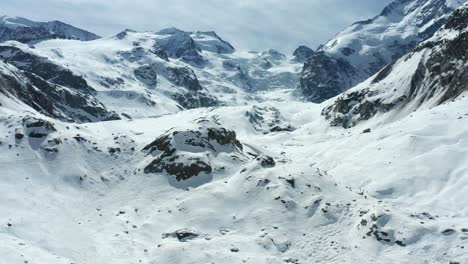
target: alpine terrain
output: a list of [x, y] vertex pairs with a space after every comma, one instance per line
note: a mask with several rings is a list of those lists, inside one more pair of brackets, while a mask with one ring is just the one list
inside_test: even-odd
[[0, 16], [0, 263], [63, 264], [141, 263], [164, 264], [214, 263], [293, 264], [326, 263], [433, 263], [468, 264], [468, 126], [468, 2], [453, 0], [396, 0], [374, 18], [353, 24], [317, 49], [301, 46], [290, 55], [271, 49], [260, 51], [240, 50], [217, 33], [210, 31], [187, 31], [175, 28], [143, 32], [128, 29], [111, 36], [102, 37], [59, 21], [37, 22], [17, 17]]

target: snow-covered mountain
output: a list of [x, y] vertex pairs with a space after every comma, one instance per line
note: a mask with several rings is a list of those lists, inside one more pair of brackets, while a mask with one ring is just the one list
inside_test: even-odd
[[[222, 105], [239, 105], [253, 100], [253, 91], [295, 87], [298, 81], [301, 64], [272, 49], [262, 52], [236, 52], [231, 45], [212, 32], [186, 32], [172, 28], [156, 32], [136, 32], [127, 30], [113, 36], [85, 42], [74, 40], [52, 40], [39, 43], [33, 46], [12, 41], [0, 43], [0, 57], [6, 63], [56, 86], [60, 90], [68, 90], [91, 97], [95, 105], [99, 105], [126, 118], [157, 116], [177, 112], [184, 109]], [[81, 122], [86, 122], [97, 119], [68, 114], [61, 110], [63, 119], [70, 119]], [[45, 90], [38, 85], [33, 85], [39, 90], [49, 93], [50, 87]], [[19, 99], [29, 105], [35, 102]], [[95, 111], [91, 105], [85, 112]], [[51, 111], [41, 111], [46, 114]]]
[[84, 41], [88, 41], [100, 38], [100, 37], [92, 33], [75, 27], [59, 21], [39, 22], [32, 21], [24, 18], [18, 17], [0, 16], [0, 41], [4, 41], [13, 40], [25, 43], [35, 43], [46, 40], [53, 39], [75, 39]]
[[[155, 32], [124, 31], [116, 35], [91, 41], [52, 39], [32, 45], [13, 41], [0, 42], [0, 263], [46, 263], [57, 264], [84, 263], [166, 263], [170, 264], [213, 263], [297, 264], [310, 263], [443, 263], [460, 264], [468, 261], [468, 123], [468, 52], [468, 3], [453, 12], [431, 37], [347, 92], [319, 104], [304, 101], [294, 95], [304, 59], [328, 55], [302, 46], [291, 58], [273, 50], [249, 52], [237, 50], [214, 32], [188, 32], [173, 28]], [[345, 70], [338, 75], [355, 75], [345, 69], [361, 70], [342, 60], [337, 60], [326, 65]]]
[[314, 102], [320, 102], [333, 97], [363, 81], [377, 72], [386, 65], [394, 62], [419, 44], [432, 36], [445, 22], [447, 18], [464, 1], [444, 0], [396, 0], [389, 5], [377, 16], [369, 20], [358, 22], [343, 31], [319, 48], [317, 52], [305, 63], [301, 79], [300, 93], [307, 99]]
[[449, 17], [445, 24], [433, 37], [419, 45], [416, 49], [404, 56], [395, 63], [387, 66], [370, 79], [358, 85], [336, 99], [331, 106], [324, 109], [323, 114], [335, 125], [346, 127], [354, 126], [361, 121], [370, 119], [376, 115], [389, 113], [387, 117], [380, 117], [381, 121], [410, 114], [418, 109], [434, 107], [456, 98], [468, 89], [468, 59], [468, 8], [462, 8], [455, 11], [453, 15]]

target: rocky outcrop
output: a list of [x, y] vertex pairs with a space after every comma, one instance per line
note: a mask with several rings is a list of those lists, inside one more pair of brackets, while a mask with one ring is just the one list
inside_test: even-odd
[[25, 132], [25, 134], [32, 138], [42, 138], [46, 137], [51, 133], [57, 131], [53, 123], [50, 122], [45, 120], [29, 116], [27, 116], [23, 118], [23, 125]]
[[182, 130], [170, 131], [158, 137], [155, 141], [144, 147], [142, 151], [148, 155], [155, 157], [144, 169], [145, 174], [154, 173], [166, 173], [176, 178], [177, 181], [184, 181], [202, 174], [210, 174], [215, 170], [214, 165], [218, 156], [222, 153], [242, 153], [243, 145], [236, 139], [236, 132], [217, 127], [207, 127], [199, 130]]
[[180, 68], [167, 68], [167, 72], [165, 77], [172, 83], [176, 86], [182, 87], [188, 90], [185, 92], [180, 92], [172, 93], [171, 97], [175, 100], [184, 108], [188, 109], [192, 109], [202, 107], [209, 107], [216, 106], [220, 103], [217, 98], [207, 93], [200, 84], [198, 79], [193, 70], [187, 67]]
[[154, 66], [147, 65], [143, 65], [134, 70], [134, 72], [136, 79], [145, 84], [148, 88], [152, 89], [156, 88], [158, 81], [157, 71]]
[[11, 64], [24, 71], [34, 74], [51, 83], [67, 87], [89, 94], [95, 91], [87, 83], [87, 82], [83, 77], [76, 75], [71, 71], [50, 61], [50, 60], [44, 57], [40, 57], [31, 53], [22, 50], [22, 49], [12, 46], [0, 46], [0, 59], [7, 63]]
[[187, 229], [183, 229], [168, 233], [164, 233], [162, 237], [164, 239], [170, 238], [174, 238], [178, 240], [180, 242], [186, 242], [197, 238], [201, 235], [199, 233], [193, 230]]
[[[83, 91], [70, 89], [50, 82], [45, 80], [36, 74], [24, 71], [22, 73], [13, 67], [0, 62], [0, 92], [5, 96], [15, 100], [18, 100], [45, 115], [65, 121], [80, 122], [90, 122], [120, 119], [116, 113], [108, 111], [99, 101]], [[67, 81], [66, 77], [63, 81]]]
[[296, 130], [292, 125], [288, 123], [283, 119], [279, 110], [273, 107], [263, 107], [253, 106], [251, 110], [246, 112], [246, 116], [256, 131], [266, 134], [274, 132], [290, 132]]
[[339, 94], [357, 84], [359, 79], [359, 73], [349, 62], [343, 59], [336, 59], [327, 55], [323, 52], [317, 52], [310, 57], [305, 64], [300, 79], [300, 92], [303, 97], [309, 101], [318, 103], [322, 102]]
[[312, 57], [315, 52], [310, 48], [306, 46], [300, 46], [293, 52], [294, 60], [298, 62], [305, 63], [308, 59]]
[[198, 79], [193, 70], [187, 67], [184, 67], [180, 68], [168, 68], [168, 74], [167, 79], [175, 85], [180, 87], [184, 87], [190, 91], [199, 91], [203, 89], [198, 80]]

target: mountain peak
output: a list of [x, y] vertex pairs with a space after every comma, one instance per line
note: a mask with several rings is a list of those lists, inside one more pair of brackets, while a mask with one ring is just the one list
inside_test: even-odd
[[13, 40], [25, 43], [29, 43], [38, 42], [51, 39], [72, 39], [86, 41], [94, 40], [100, 38], [98, 35], [57, 20], [46, 22], [37, 22], [24, 18], [20, 17], [0, 16], [0, 42]]
[[[315, 90], [331, 90], [336, 92], [331, 93], [325, 92], [328, 98], [318, 98], [318, 102], [328, 99], [356, 85], [376, 73], [386, 65], [392, 63], [424, 41], [432, 37], [437, 30], [443, 26], [446, 20], [456, 8], [466, 1], [446, 0], [396, 0], [383, 9], [379, 15], [371, 19], [355, 23], [322, 46], [319, 50], [323, 55], [313, 57], [320, 61], [305, 64], [301, 87], [303, 91], [308, 91], [304, 94], [307, 98]], [[327, 68], [326, 65], [339, 65], [343, 72], [339, 73], [332, 72], [332, 67]], [[336, 75], [349, 75], [346, 73], [354, 73], [348, 76], [352, 79], [344, 79], [336, 83]], [[316, 67], [315, 63], [327, 63], [322, 67]], [[329, 87], [334, 82], [337, 86]], [[323, 71], [318, 74], [315, 70]]]

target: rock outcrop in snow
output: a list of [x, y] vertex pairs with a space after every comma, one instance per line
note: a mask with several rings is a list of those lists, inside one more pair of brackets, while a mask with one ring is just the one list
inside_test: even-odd
[[196, 130], [172, 130], [160, 136], [154, 141], [142, 149], [152, 161], [146, 165], [145, 164], [144, 173], [166, 173], [174, 177], [177, 182], [189, 182], [187, 184], [197, 186], [212, 180], [212, 173], [221, 170], [225, 170], [224, 166], [231, 163], [241, 162], [245, 162], [249, 159], [247, 155], [242, 152], [244, 148], [237, 138], [235, 132], [220, 127], [212, 126], [204, 126]]

